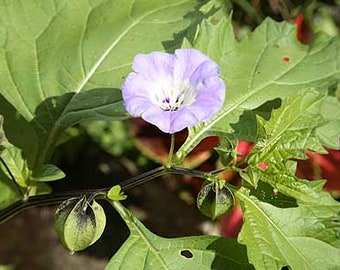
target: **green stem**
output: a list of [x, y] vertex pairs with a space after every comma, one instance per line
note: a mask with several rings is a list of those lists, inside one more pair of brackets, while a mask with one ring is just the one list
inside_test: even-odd
[[[77, 197], [82, 195], [86, 195], [90, 196], [93, 194], [102, 193], [106, 193], [111, 187], [107, 188], [87, 190], [78, 190], [54, 194], [38, 195], [29, 197], [27, 200], [20, 200], [14, 203], [2, 210], [0, 210], [0, 225], [12, 217], [25, 210], [35, 207], [51, 205], [55, 205], [60, 203], [65, 200], [72, 197]], [[163, 175], [167, 173], [167, 169], [160, 167], [155, 169], [134, 177], [128, 179], [120, 184], [123, 190], [127, 190], [132, 188], [143, 183], [151, 180]]]
[[112, 205], [122, 218], [123, 219], [128, 221], [133, 222], [131, 215], [119, 201], [115, 201], [109, 200], [107, 201]]
[[170, 146], [169, 153], [166, 165], [164, 166], [167, 168], [173, 167], [172, 166], [173, 157], [174, 153], [175, 141], [175, 134], [173, 134], [175, 133], [171, 134], [171, 142]]
[[[0, 225], [12, 217], [25, 210], [34, 207], [44, 206], [51, 205], [55, 205], [63, 201], [72, 197], [78, 197], [84, 195], [90, 196], [99, 195], [97, 194], [104, 195], [100, 198], [105, 198], [104, 194], [105, 194], [109, 191], [111, 187], [106, 188], [87, 190], [79, 190], [60, 193], [42, 195], [38, 195], [30, 197], [26, 200], [21, 200], [16, 202], [4, 209], [0, 211]], [[120, 183], [120, 185], [123, 191], [127, 190], [157, 178], [166, 174], [188, 175], [199, 178], [205, 179], [210, 175], [220, 173], [217, 171], [207, 172], [179, 167], [160, 167], [144, 173], [130, 178]]]

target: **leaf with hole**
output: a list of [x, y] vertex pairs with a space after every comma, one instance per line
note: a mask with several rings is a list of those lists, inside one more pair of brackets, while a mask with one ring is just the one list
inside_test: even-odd
[[231, 269], [238, 270], [253, 269], [252, 265], [248, 264], [245, 247], [239, 244], [233, 239], [222, 238], [214, 236], [197, 236], [168, 239], [156, 235], [151, 232], [126, 209], [118, 202], [114, 202], [115, 207], [122, 217], [128, 226], [130, 231], [130, 236], [117, 252], [111, 259], [106, 269], [109, 270], [123, 269], [136, 270], [146, 269], [153, 270], [175, 270], [179, 269], [186, 270], [190, 270], [194, 269], [201, 270], [214, 269], [218, 270]]

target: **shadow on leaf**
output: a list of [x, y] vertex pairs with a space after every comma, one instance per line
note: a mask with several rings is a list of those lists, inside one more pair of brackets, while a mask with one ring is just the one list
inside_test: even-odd
[[211, 269], [222, 270], [227, 269], [231, 269], [235, 270], [240, 269], [244, 270], [247, 269], [255, 269], [249, 262], [248, 260], [246, 246], [239, 244], [235, 239], [223, 238], [219, 238], [210, 244], [206, 249], [208, 250], [212, 250], [216, 255], [211, 265]]

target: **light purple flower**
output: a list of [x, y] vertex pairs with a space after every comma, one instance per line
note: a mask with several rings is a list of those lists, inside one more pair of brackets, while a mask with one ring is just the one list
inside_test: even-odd
[[133, 67], [134, 72], [131, 72], [123, 83], [122, 92], [123, 98], [127, 111], [133, 116], [141, 117], [148, 122], [155, 125], [164, 132], [169, 133], [174, 133], [188, 127], [194, 126], [201, 121], [207, 121], [213, 117], [223, 104], [225, 96], [225, 85], [222, 79], [219, 78], [219, 68], [217, 64], [202, 53], [195, 49], [177, 49], [174, 54], [170, 54], [161, 52], [153, 52], [149, 54], [139, 54], [134, 58]]

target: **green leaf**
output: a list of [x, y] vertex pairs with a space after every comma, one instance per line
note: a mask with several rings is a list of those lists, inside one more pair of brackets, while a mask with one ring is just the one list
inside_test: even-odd
[[241, 202], [244, 214], [244, 223], [239, 238], [240, 243], [247, 245], [249, 259], [256, 269], [269, 269], [267, 270], [280, 269], [284, 266], [289, 266], [290, 269], [308, 270], [315, 269], [336, 269], [340, 264], [340, 251], [339, 246], [340, 240], [338, 236], [340, 227], [338, 210], [340, 210], [340, 205], [337, 203], [337, 211], [321, 204], [312, 206], [306, 205], [300, 205], [295, 208], [278, 208], [270, 204], [259, 201], [256, 197], [249, 195], [249, 190], [242, 188], [235, 194]]
[[[0, 155], [1, 159], [0, 166], [1, 170], [0, 171], [0, 189], [1, 193], [0, 200], [0, 209], [4, 208], [12, 202], [19, 198], [18, 190], [15, 186], [15, 184], [12, 180], [12, 178], [4, 164], [10, 169], [11, 165], [15, 168], [14, 171], [18, 173], [19, 178], [23, 184], [26, 179], [22, 179], [22, 172], [15, 170], [17, 167], [13, 162], [12, 153], [14, 156], [19, 149], [15, 148], [8, 140], [3, 129], [4, 119], [2, 115], [0, 115]], [[7, 165], [9, 162], [10, 166]], [[5, 153], [2, 152], [5, 151]]]
[[[22, 150], [19, 149], [13, 145], [12, 145], [3, 150], [1, 154], [1, 157], [6, 164], [8, 168], [13, 176], [16, 182], [22, 187], [26, 187], [27, 185], [27, 180], [28, 180], [31, 173], [30, 169], [29, 169], [26, 161], [23, 157], [22, 154]], [[6, 176], [10, 179], [12, 178], [12, 177], [2, 163], [1, 163], [0, 167]]]
[[247, 162], [255, 167], [259, 162], [266, 162], [272, 168], [274, 167], [281, 171], [286, 169], [284, 165], [286, 161], [292, 158], [306, 158], [304, 150], [312, 150], [325, 153], [314, 132], [317, 127], [325, 122], [320, 114], [320, 106], [324, 96], [312, 90], [305, 90], [284, 100], [281, 107], [273, 111], [272, 117], [267, 121], [258, 116], [258, 129], [257, 140]]
[[174, 39], [173, 34], [182, 31], [190, 24], [190, 19], [183, 19], [188, 13], [193, 12], [198, 4], [199, 0], [176, 0], [172, 1], [144, 0], [110, 0], [86, 1], [79, 0], [61, 1], [48, 0], [41, 2], [33, 0], [19, 1], [19, 0], [10, 1], [0, 0], [0, 79], [1, 93], [17, 112], [37, 133], [37, 141], [32, 141], [31, 145], [39, 145], [32, 160], [38, 156], [37, 164], [44, 164], [49, 158], [61, 134], [67, 127], [87, 118], [104, 119], [121, 119], [128, 116], [124, 107], [119, 89], [124, 78], [130, 70], [133, 57], [138, 53], [149, 52], [153, 50], [165, 50], [161, 44]]
[[38, 166], [32, 173], [32, 174], [29, 180], [45, 182], [57, 180], [61, 179], [65, 177], [65, 173], [53, 164], [45, 164]]
[[200, 50], [216, 61], [222, 56], [226, 55], [232, 52], [236, 48], [237, 44], [234, 34], [233, 29], [231, 15], [228, 17], [223, 17], [215, 24], [214, 24], [207, 20], [202, 21], [200, 28], [197, 34], [197, 37], [193, 45], [195, 48]]
[[117, 185], [114, 186], [108, 191], [107, 196], [110, 200], [116, 201], [125, 200], [127, 197], [127, 195], [123, 195], [125, 194], [121, 191], [121, 186]]
[[[325, 92], [327, 87], [338, 80], [340, 72], [340, 56], [338, 52], [340, 47], [340, 39], [331, 38], [322, 34], [316, 36], [312, 43], [308, 45], [301, 44], [296, 38], [296, 31], [295, 26], [286, 22], [277, 23], [267, 18], [257, 29], [239, 43], [233, 37], [233, 30], [230, 26], [230, 21], [225, 21], [215, 24], [208, 22], [203, 23], [197, 39], [192, 46], [201, 49], [215, 60], [221, 66], [221, 76], [225, 80], [227, 88], [226, 93], [226, 99], [222, 109], [209, 121], [189, 129], [189, 136], [177, 153], [177, 159], [181, 160], [204, 138], [211, 135], [230, 133], [234, 132], [229, 124], [238, 122], [240, 116], [246, 110], [253, 110], [265, 102], [278, 98], [282, 99], [306, 88], [314, 87], [321, 91]], [[322, 69], [314, 68], [322, 65]], [[217, 53], [211, 53], [218, 48]]]
[[286, 195], [279, 191], [278, 189], [274, 188], [269, 184], [263, 181], [258, 181], [258, 185], [255, 189], [253, 188], [251, 189], [249, 194], [254, 196], [261, 201], [269, 203], [275, 206], [280, 208], [295, 207], [297, 206], [297, 201], [296, 199]]
[[1, 152], [1, 151], [10, 145], [10, 144], [7, 139], [4, 131], [3, 126], [4, 119], [2, 115], [0, 115], [0, 154]]
[[267, 183], [279, 191], [288, 196], [296, 199], [299, 203], [310, 204], [321, 204], [326, 205], [329, 207], [338, 207], [334, 200], [329, 193], [322, 191], [323, 186], [325, 181], [321, 180], [317, 181], [311, 181], [298, 179], [296, 176], [285, 173], [279, 173], [275, 171], [269, 171], [261, 173], [260, 177], [262, 181]]
[[120, 156], [127, 151], [134, 147], [133, 138], [129, 129], [125, 122], [117, 121], [92, 121], [90, 122], [86, 121], [83, 125], [87, 132], [91, 138], [93, 140], [100, 145], [103, 149], [109, 153], [114, 156]]
[[258, 169], [255, 169], [249, 166], [239, 173], [241, 178], [245, 181], [252, 185], [255, 188], [257, 188], [258, 182], [260, 178], [259, 174]]
[[160, 270], [164, 269], [168, 270], [172, 269], [174, 270], [181, 269], [185, 270], [230, 269], [253, 269], [253, 267], [248, 263], [244, 246], [240, 245], [233, 239], [221, 238], [213, 236], [203, 236], [187, 237], [168, 239], [160, 237], [152, 233], [118, 202], [114, 202], [113, 205], [127, 224], [130, 230], [130, 236], [120, 249], [111, 259], [106, 269], [110, 270], [123, 269], [135, 270], [148, 269]]
[[2, 209], [6, 207], [12, 203], [20, 198], [20, 194], [19, 194], [17, 189], [11, 179], [7, 177], [8, 176], [4, 174], [2, 170], [0, 170], [0, 180], [1, 178], [0, 185], [1, 194], [0, 199], [0, 209]]
[[334, 149], [339, 149], [340, 145], [339, 143], [340, 135], [340, 104], [339, 100], [335, 97], [328, 96], [323, 102], [321, 106], [321, 113], [325, 120], [327, 121], [326, 124], [316, 129], [317, 134], [321, 141], [323, 145], [327, 146]]
[[242, 140], [254, 142], [257, 137], [257, 115], [267, 120], [270, 119], [271, 115], [273, 109], [278, 109], [281, 105], [281, 99], [274, 99], [263, 104], [259, 107], [253, 110], [249, 110], [245, 111], [240, 117], [239, 122], [235, 124], [231, 124], [231, 126], [234, 130], [233, 136], [239, 140]]
[[12, 270], [15, 268], [11, 265], [0, 265], [0, 270]]
[[236, 160], [237, 156], [237, 152], [235, 150], [236, 144], [237, 146], [237, 141], [232, 139], [230, 139], [227, 137], [222, 137], [220, 140], [219, 145], [213, 149], [219, 154], [219, 157], [222, 164], [226, 166], [230, 164], [231, 161]]

